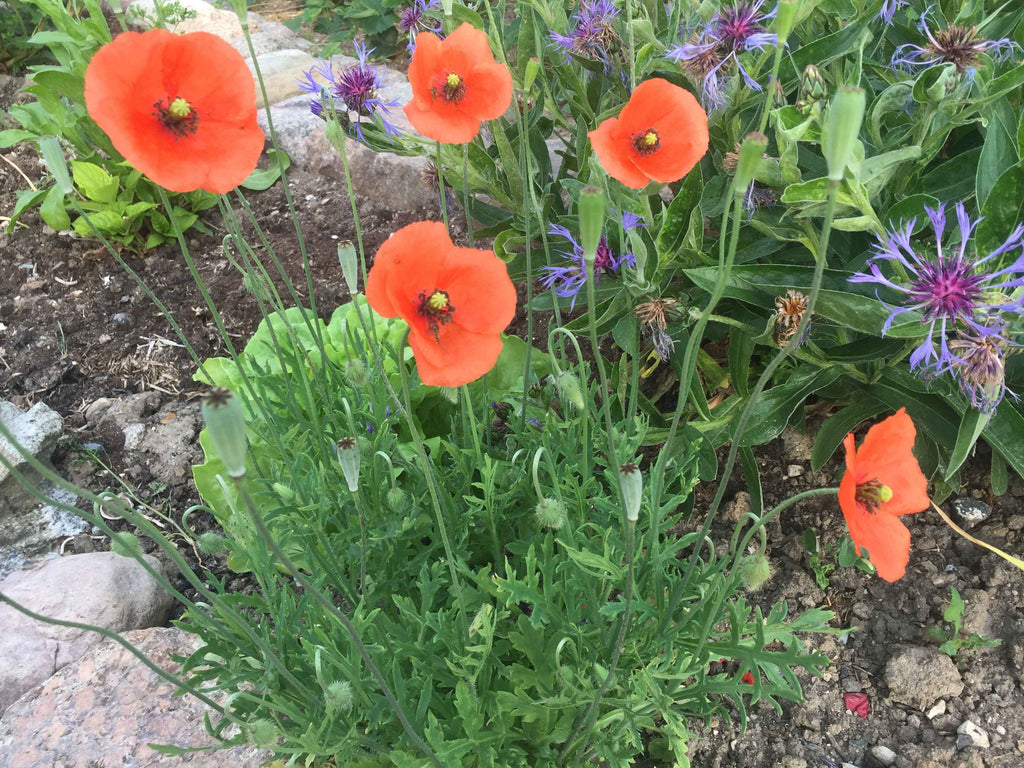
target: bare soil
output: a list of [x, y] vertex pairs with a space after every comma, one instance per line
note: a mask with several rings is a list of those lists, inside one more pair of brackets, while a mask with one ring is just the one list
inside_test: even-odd
[[[818, 585], [800, 542], [802, 531], [812, 527], [826, 547], [839, 541], [846, 531], [833, 499], [810, 500], [785, 513], [771, 530], [769, 553], [776, 573], [766, 587], [751, 599], [766, 607], [785, 599], [791, 614], [822, 605], [836, 612], [836, 627], [858, 627], [845, 642], [829, 637], [809, 639], [808, 647], [825, 652], [833, 662], [822, 678], [803, 679], [806, 703], [788, 703], [781, 713], [755, 703], [747, 732], [724, 720], [693, 724], [690, 760], [695, 768], [792, 768], [849, 763], [861, 768], [883, 765], [870, 751], [881, 744], [893, 749], [896, 767], [970, 768], [1024, 766], [1024, 613], [1021, 572], [952, 533], [935, 515], [923, 514], [907, 520], [915, 544], [906, 578], [892, 585], [853, 569], [835, 569], [824, 588]], [[0, 235], [0, 396], [24, 408], [41, 400], [65, 417], [67, 436], [56, 456], [57, 465], [74, 476], [77, 445], [97, 442], [107, 449], [102, 459], [117, 472], [129, 472], [135, 491], [154, 501], [150, 467], [128, 467], [110, 436], [92, 432], [83, 413], [98, 398], [155, 390], [165, 402], [195, 399], [192, 358], [144, 291], [94, 241], [51, 231], [34, 212], [28, 212], [11, 234]], [[961, 696], [945, 698], [946, 712], [933, 717], [891, 699], [884, 672], [887, 662], [903, 646], [929, 646], [924, 629], [940, 626], [952, 586], [966, 599], [968, 630], [1002, 640], [1000, 647], [962, 652], [956, 660], [965, 687]], [[292, 172], [289, 178], [322, 317], [347, 299], [336, 257], [338, 241], [355, 239], [345, 191], [317, 177]], [[174, 315], [200, 359], [225, 352], [216, 326], [176, 246], [165, 246], [138, 257], [124, 252], [123, 257]], [[260, 320], [260, 309], [222, 253], [220, 225], [213, 214], [203, 221], [210, 234], [189, 232], [189, 248], [232, 338], [243, 344]], [[834, 482], [841, 466], [834, 460], [816, 475], [809, 471], [809, 440], [794, 432], [758, 450], [768, 506], [804, 489]], [[995, 498], [988, 492], [986, 456], [980, 454], [959, 496], [986, 501], [992, 514], [971, 533], [1010, 552], [1024, 552], [1024, 482], [1013, 477], [1008, 494]], [[248, 197], [267, 238], [299, 290], [299, 301], [308, 300], [300, 252], [281, 185]], [[0, 217], [9, 215], [18, 189], [46, 183], [46, 172], [30, 144], [0, 151]], [[364, 243], [371, 254], [391, 232], [414, 219], [405, 212], [373, 209], [361, 207]], [[179, 484], [157, 490], [155, 501], [177, 512], [199, 501], [186, 474]], [[957, 728], [968, 719], [986, 732], [991, 746], [957, 748]], [[846, 711], [843, 693], [853, 689], [867, 693], [872, 709], [865, 719]], [[9, 82], [0, 85], [0, 108], [19, 98]], [[734, 477], [726, 500], [745, 489]], [[730, 525], [725, 513], [716, 530], [724, 538]], [[208, 560], [197, 564], [217, 573], [222, 566]], [[709, 498], [699, 496], [696, 509], [705, 509]], [[821, 415], [809, 417], [811, 432]]]

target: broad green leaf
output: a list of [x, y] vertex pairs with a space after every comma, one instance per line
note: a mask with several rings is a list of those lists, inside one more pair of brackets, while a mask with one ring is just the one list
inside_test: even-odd
[[663, 265], [673, 260], [682, 246], [690, 224], [691, 213], [698, 205], [703, 188], [703, 179], [698, 165], [687, 176], [675, 197], [664, 213], [662, 226], [657, 239], [657, 245], [659, 264]]
[[983, 209], [990, 194], [1001, 175], [1018, 162], [1018, 154], [1016, 144], [1017, 119], [1007, 101], [1000, 100], [990, 105], [983, 113], [989, 122], [977, 170], [975, 188], [979, 208]]
[[60, 231], [66, 230], [72, 225], [64, 203], [65, 195], [60, 186], [55, 184], [46, 193], [40, 208], [40, 215], [44, 222], [55, 230]]
[[56, 188], [52, 187], [47, 189], [33, 190], [19, 190], [16, 194], [16, 203], [9, 215], [9, 220], [4, 232], [9, 233], [13, 231], [19, 217], [27, 210], [43, 201], [49, 193], [49, 189]]
[[[266, 151], [271, 160], [267, 168], [263, 169], [255, 169], [239, 186], [252, 191], [261, 191], [267, 189], [275, 183], [281, 175], [291, 164], [290, 157], [284, 152], [271, 148]], [[277, 161], [280, 156], [280, 162]]]
[[6, 149], [24, 141], [36, 138], [36, 134], [32, 132], [19, 129], [0, 130], [0, 149]]
[[979, 256], [984, 256], [999, 247], [1019, 223], [1024, 222], [1024, 167], [1016, 165], [1003, 173], [995, 183], [985, 205], [981, 211], [983, 218], [976, 231], [975, 238], [975, 247]]
[[782, 432], [796, 408], [811, 394], [835, 382], [843, 373], [840, 368], [821, 369], [810, 366], [802, 366], [790, 374], [789, 378], [782, 384], [778, 384], [763, 393], [755, 405], [742, 436], [737, 436], [741, 446], [759, 445], [776, 437]]
[[812, 449], [811, 462], [812, 471], [817, 472], [824, 466], [849, 433], [853, 431], [859, 424], [888, 410], [888, 406], [872, 398], [866, 398], [861, 401], [845, 407], [828, 418], [821, 426], [815, 438]]
[[946, 162], [928, 172], [920, 178], [915, 191], [931, 195], [941, 200], [954, 200], [967, 198], [974, 191], [975, 177], [981, 151], [979, 147], [958, 154]]
[[101, 203], [113, 203], [116, 199], [119, 186], [119, 181], [117, 177], [112, 176], [100, 166], [90, 163], [74, 160], [70, 164], [75, 185], [84, 195], [89, 200]]
[[1008, 486], [1008, 480], [1007, 465], [1006, 461], [998, 451], [993, 448], [991, 457], [990, 480], [990, 485], [992, 492], [995, 496], [1001, 496], [1006, 493]]
[[860, 179], [870, 198], [874, 198], [889, 182], [901, 164], [919, 158], [921, 154], [921, 146], [913, 145], [864, 159], [861, 166]]
[[915, 235], [927, 226], [929, 220], [924, 209], [926, 206], [936, 209], [940, 202], [937, 198], [926, 194], [916, 194], [905, 198], [894, 204], [888, 209], [883, 220], [884, 226], [889, 229], [901, 228], [904, 223], [911, 221], [915, 222], [912, 231]]
[[956, 442], [948, 461], [945, 476], [947, 482], [958, 471], [973, 449], [978, 439], [991, 417], [987, 414], [983, 414], [972, 408], [965, 411], [959, 426]]

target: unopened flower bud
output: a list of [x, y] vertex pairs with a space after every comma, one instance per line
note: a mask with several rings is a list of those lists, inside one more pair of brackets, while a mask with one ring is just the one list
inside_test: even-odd
[[246, 470], [247, 439], [244, 416], [240, 402], [227, 388], [213, 388], [202, 399], [201, 410], [215, 452], [224, 464], [229, 476], [235, 480], [245, 476]]
[[347, 681], [333, 681], [327, 685], [324, 695], [325, 703], [329, 710], [337, 712], [348, 712], [352, 707], [354, 698], [351, 684]]
[[762, 588], [771, 577], [772, 573], [771, 565], [769, 559], [763, 553], [759, 553], [751, 557], [746, 558], [741, 565], [741, 578], [744, 586], [747, 590], [756, 591]]
[[555, 376], [555, 383], [558, 391], [562, 398], [570, 403], [576, 408], [581, 411], [585, 408], [585, 404], [579, 379], [567, 370]]
[[360, 453], [356, 439], [349, 437], [344, 437], [338, 441], [337, 448], [338, 457], [349, 491], [353, 493], [357, 492], [359, 488]]
[[772, 109], [780, 109], [788, 105], [786, 97], [785, 91], [781, 83], [777, 78], [772, 81]]
[[523, 89], [525, 93], [529, 93], [540, 69], [540, 61], [535, 57], [531, 57], [527, 62], [524, 74], [524, 82]]
[[578, 213], [580, 229], [580, 242], [584, 252], [584, 257], [588, 265], [594, 265], [604, 226], [606, 207], [606, 200], [601, 189], [594, 187], [587, 187], [580, 192]]
[[112, 534], [110, 545], [113, 552], [119, 555], [127, 557], [136, 557], [142, 554], [142, 549], [137, 537], [129, 532], [116, 532]]
[[338, 256], [344, 280], [351, 296], [355, 296], [358, 292], [358, 260], [355, 245], [350, 241], [346, 241], [338, 244]]
[[221, 553], [228, 549], [227, 540], [222, 536], [212, 531], [209, 531], [202, 534], [197, 538], [196, 543], [199, 550], [206, 554], [212, 555]]
[[279, 482], [275, 482], [271, 485], [275, 492], [281, 499], [287, 503], [294, 501], [296, 496], [295, 492], [287, 486]]
[[642, 498], [643, 480], [641, 471], [635, 463], [629, 462], [619, 467], [620, 484], [625, 505], [626, 518], [628, 522], [634, 523], [638, 521]]
[[388, 507], [392, 512], [399, 513], [405, 510], [407, 495], [399, 486], [393, 486], [386, 493], [385, 501]]
[[827, 97], [827, 87], [824, 79], [815, 65], [810, 64], [806, 66], [801, 79], [798, 95], [799, 99], [808, 103], [812, 103]]
[[259, 719], [245, 725], [244, 730], [245, 736], [247, 741], [260, 748], [269, 749], [277, 746], [278, 740], [278, 734], [277, 729], [274, 723], [267, 719]]
[[865, 90], [856, 87], [844, 86], [839, 88], [828, 110], [822, 141], [823, 153], [827, 163], [829, 182], [841, 182], [846, 168], [851, 160], [866, 108]]
[[360, 358], [351, 358], [346, 361], [344, 369], [344, 375], [349, 384], [356, 388], [362, 388], [367, 382], [367, 370], [365, 365]]
[[734, 194], [740, 195], [745, 194], [756, 174], [768, 144], [768, 137], [758, 131], [747, 134], [741, 144], [738, 155], [734, 185]]
[[566, 516], [564, 505], [556, 499], [545, 497], [538, 502], [535, 511], [535, 515], [537, 523], [541, 528], [552, 530], [558, 530], [566, 523]]

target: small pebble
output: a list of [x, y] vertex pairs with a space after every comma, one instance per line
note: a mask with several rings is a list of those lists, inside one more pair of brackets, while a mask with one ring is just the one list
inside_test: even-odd
[[1007, 732], [1005, 728], [1000, 725], [996, 727], [996, 732], [1001, 736], [1005, 736]]
[[946, 710], [946, 701], [941, 699], [925, 713], [929, 720], [933, 720], [937, 716], [945, 714]]
[[982, 501], [969, 498], [961, 497], [954, 500], [952, 506], [958, 518], [968, 527], [974, 527], [988, 518], [991, 513], [989, 505]]
[[112, 320], [115, 324], [127, 327], [133, 327], [135, 324], [135, 319], [130, 313], [120, 312], [113, 315]]
[[882, 745], [877, 745], [871, 748], [871, 755], [883, 765], [892, 766], [896, 759], [896, 753], [891, 749]]
[[985, 731], [971, 721], [966, 719], [957, 729], [958, 736], [957, 743], [957, 750], [964, 749], [961, 745], [962, 737], [966, 737], [969, 741], [963, 746], [975, 746], [985, 750], [990, 747], [990, 741], [988, 735]]
[[792, 464], [787, 466], [787, 476], [791, 478], [798, 477], [803, 474], [803, 466], [796, 464]]

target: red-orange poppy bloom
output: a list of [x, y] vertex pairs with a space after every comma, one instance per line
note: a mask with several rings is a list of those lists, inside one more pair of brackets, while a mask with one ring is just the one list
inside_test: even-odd
[[84, 91], [87, 110], [125, 159], [157, 184], [176, 193], [200, 189], [223, 194], [238, 186], [255, 169], [264, 145], [264, 135], [257, 122], [254, 80], [242, 56], [229, 44], [213, 34], [202, 32], [179, 35], [157, 28], [143, 33], [125, 32], [97, 51], [86, 70]]
[[494, 119], [502, 115], [511, 103], [513, 87], [511, 75], [506, 67], [494, 59], [485, 33], [468, 23], [463, 23], [443, 41], [430, 31], [417, 34], [415, 50], [407, 73], [413, 93], [412, 99], [403, 109], [412, 126], [424, 136], [442, 143], [456, 144], [469, 142], [477, 135], [482, 121]]
[[741, 682], [748, 685], [753, 685], [755, 681], [753, 675], [751, 671], [747, 671], [742, 675]]
[[847, 467], [839, 488], [839, 503], [858, 553], [865, 547], [880, 577], [890, 582], [901, 579], [909, 559], [910, 533], [899, 519], [901, 515], [920, 512], [930, 506], [926, 480], [912, 452], [916, 431], [913, 423], [903, 408], [897, 413], [871, 428], [860, 448], [856, 449], [854, 435], [847, 435], [844, 442]]
[[707, 152], [709, 140], [707, 114], [690, 92], [663, 79], [655, 78], [639, 84], [618, 117], [605, 120], [588, 135], [601, 166], [611, 176], [632, 189], [641, 189], [651, 181], [668, 183], [684, 177]]
[[502, 349], [501, 333], [513, 318], [516, 306], [516, 293], [504, 263], [493, 252], [454, 246], [442, 222], [414, 222], [395, 232], [378, 250], [366, 283], [366, 297], [372, 308], [383, 317], [400, 317], [410, 326], [409, 343], [415, 356], [420, 377], [425, 384], [436, 386], [457, 386], [477, 379], [493, 367]]

